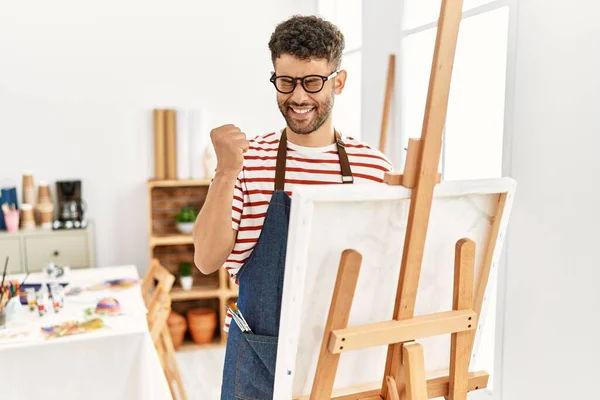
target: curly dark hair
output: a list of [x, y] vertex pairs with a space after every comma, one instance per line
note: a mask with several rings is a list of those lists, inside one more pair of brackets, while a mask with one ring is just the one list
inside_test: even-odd
[[345, 46], [344, 36], [341, 32], [335, 25], [316, 16], [308, 16], [294, 15], [293, 17], [277, 25], [276, 29], [272, 34], [269, 43], [269, 48], [271, 52], [272, 61], [284, 54], [288, 54], [302, 60], [313, 59], [324, 59], [333, 64], [337, 70], [341, 65], [342, 54]]

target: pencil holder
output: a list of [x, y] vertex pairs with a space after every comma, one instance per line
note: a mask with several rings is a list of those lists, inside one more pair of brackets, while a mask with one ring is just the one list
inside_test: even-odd
[[18, 296], [15, 296], [10, 299], [7, 303], [5, 307], [5, 316], [6, 322], [9, 322], [13, 320], [16, 320], [18, 315], [22, 312], [23, 309]]
[[12, 210], [10, 211], [6, 212], [5, 211], [4, 216], [6, 227], [8, 232], [17, 232], [19, 229], [19, 211], [17, 210]]

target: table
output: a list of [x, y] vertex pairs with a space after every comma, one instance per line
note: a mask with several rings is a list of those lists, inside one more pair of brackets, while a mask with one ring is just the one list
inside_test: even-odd
[[[151, 400], [171, 399], [169, 388], [149, 333], [146, 318], [146, 310], [139, 285], [127, 289], [117, 290], [85, 291], [77, 296], [66, 296], [64, 309], [57, 313], [51, 310], [42, 317], [24, 307], [15, 319], [8, 322], [0, 343], [0, 398], [23, 400], [47, 399], [100, 400], [138, 399]], [[97, 300], [105, 296], [115, 297], [121, 305], [122, 316], [103, 317], [106, 327], [96, 331], [72, 336], [45, 340], [41, 334], [40, 327], [76, 319], [83, 320], [85, 308], [94, 307]], [[122, 266], [72, 270], [59, 282], [69, 282], [70, 286], [87, 287], [109, 279], [130, 278], [140, 278], [135, 266]], [[39, 273], [29, 275], [26, 283], [40, 283], [49, 280]], [[5, 338], [8, 332], [26, 332], [27, 336], [16, 339]], [[9, 278], [22, 281], [25, 275], [14, 275]]]

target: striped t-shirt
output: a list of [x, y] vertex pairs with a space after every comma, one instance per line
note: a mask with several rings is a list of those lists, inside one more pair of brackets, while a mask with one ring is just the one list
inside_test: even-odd
[[[281, 132], [277, 132], [249, 139], [249, 148], [244, 157], [243, 168], [236, 181], [232, 206], [232, 227], [238, 232], [233, 250], [224, 265], [233, 282], [237, 284], [236, 274], [249, 256], [257, 242], [274, 188], [276, 161]], [[341, 171], [336, 143], [320, 148], [298, 146], [288, 141], [287, 146], [285, 182], [284, 190], [289, 196], [297, 186], [320, 184], [341, 184]], [[350, 137], [343, 137], [355, 184], [368, 183], [382, 183], [385, 172], [391, 170], [391, 163], [381, 152]], [[231, 320], [231, 315], [227, 313], [224, 330], [227, 331]]]

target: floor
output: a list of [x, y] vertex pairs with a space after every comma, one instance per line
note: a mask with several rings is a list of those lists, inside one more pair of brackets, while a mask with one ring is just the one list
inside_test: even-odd
[[211, 349], [179, 352], [175, 353], [188, 400], [219, 400], [225, 352], [225, 347]]

